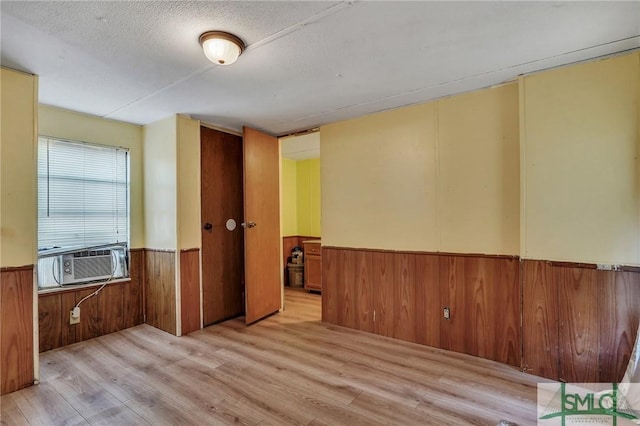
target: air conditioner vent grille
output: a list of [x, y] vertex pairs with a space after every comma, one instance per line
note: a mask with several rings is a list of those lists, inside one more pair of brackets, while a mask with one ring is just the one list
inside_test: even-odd
[[113, 270], [112, 265], [112, 256], [94, 256], [90, 257], [74, 258], [73, 263], [74, 277], [76, 280], [102, 276], [110, 276]]

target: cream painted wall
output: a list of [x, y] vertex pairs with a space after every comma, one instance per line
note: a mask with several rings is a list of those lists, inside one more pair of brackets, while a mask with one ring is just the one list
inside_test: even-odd
[[639, 265], [640, 258], [640, 52], [623, 56], [570, 66], [525, 77], [519, 82], [424, 104], [323, 126], [320, 133], [322, 154], [322, 195], [323, 243], [329, 246], [519, 255], [526, 258]]
[[283, 236], [294, 236], [299, 235], [321, 237], [321, 201], [320, 168], [320, 159], [295, 160], [282, 158], [282, 180], [281, 184], [282, 200], [282, 210]]
[[519, 204], [518, 91], [516, 84], [498, 87], [321, 127], [323, 245], [404, 250], [518, 255], [519, 246]]
[[311, 195], [310, 202], [310, 208], [311, 226], [309, 235], [312, 236], [321, 237], [321, 177], [320, 173], [321, 167], [320, 162], [320, 158], [306, 160], [309, 161], [309, 186]]
[[520, 202], [519, 169], [519, 150], [518, 87], [517, 82], [489, 90], [483, 90], [442, 100], [438, 104], [438, 201], [440, 224], [440, 251], [448, 252], [510, 254], [519, 254], [519, 206]]
[[175, 250], [177, 246], [177, 148], [176, 140], [177, 134], [177, 119], [175, 115], [143, 127], [143, 138], [144, 154], [143, 158], [144, 170], [144, 219], [146, 243], [145, 248]]
[[39, 135], [106, 145], [129, 148], [130, 168], [130, 243], [132, 248], [143, 248], [145, 243], [143, 191], [143, 131], [142, 126], [102, 118], [44, 105], [39, 105]]
[[179, 249], [201, 248], [200, 212], [200, 122], [184, 116], [176, 115], [143, 127], [144, 143], [144, 187], [146, 248], [176, 251], [175, 264], [175, 307], [177, 336], [181, 335], [181, 266]]
[[38, 77], [3, 68], [0, 71], [0, 114], [1, 118], [0, 149], [0, 267], [11, 267], [36, 264], [37, 256], [37, 192], [36, 188], [37, 114]]
[[562, 68], [526, 77], [522, 80], [523, 110], [522, 154], [523, 158], [523, 197], [522, 256], [528, 258], [603, 263], [640, 264], [640, 209], [639, 154], [640, 54], [636, 52], [629, 55]]
[[296, 171], [297, 177], [296, 181], [297, 203], [297, 235], [321, 237], [321, 194], [320, 171], [320, 158], [315, 159], [299, 160], [296, 163]]
[[200, 154], [200, 121], [177, 115], [177, 160], [178, 204], [177, 208], [178, 222], [178, 249], [201, 248], [201, 206], [200, 185], [201, 181]]
[[296, 172], [297, 176], [296, 183], [296, 190], [297, 204], [296, 208], [297, 222], [297, 235], [311, 235], [307, 233], [311, 231], [311, 216], [310, 212], [311, 196], [309, 189], [309, 162], [304, 160], [296, 162]]
[[395, 110], [323, 126], [320, 131], [321, 145], [322, 236], [323, 245], [364, 248], [438, 251], [438, 225], [436, 195], [436, 118], [437, 108], [434, 102]]
[[283, 236], [294, 236], [298, 235], [297, 215], [297, 162], [291, 159], [283, 158], [281, 163], [282, 165], [281, 190], [282, 198], [281, 212], [282, 218], [282, 232]]

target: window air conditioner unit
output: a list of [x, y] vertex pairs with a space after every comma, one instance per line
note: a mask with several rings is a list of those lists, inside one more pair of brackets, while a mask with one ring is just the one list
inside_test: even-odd
[[40, 252], [38, 263], [38, 287], [41, 289], [106, 280], [111, 278], [116, 279], [128, 277], [127, 245], [122, 244], [114, 244], [106, 246], [96, 246], [88, 248], [55, 248]]
[[59, 271], [61, 271], [61, 284], [63, 285], [95, 280], [107, 279], [112, 275], [113, 267], [113, 259], [110, 250], [97, 250], [95, 251], [82, 251], [63, 255], [58, 258], [61, 263]]
[[125, 252], [124, 248], [109, 248], [111, 249], [88, 250], [84, 250], [63, 254], [58, 257], [59, 267], [58, 271], [59, 281], [62, 285], [74, 284], [92, 281], [106, 280], [112, 277], [118, 278], [126, 275], [125, 270]]

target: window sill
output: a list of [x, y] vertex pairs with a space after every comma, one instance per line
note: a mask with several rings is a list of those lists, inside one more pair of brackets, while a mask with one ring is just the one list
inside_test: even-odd
[[[41, 289], [38, 290], [38, 295], [48, 295], [54, 293], [65, 293], [88, 289], [98, 288], [105, 284], [104, 282], [93, 282], [93, 283], [70, 285], [60, 287]], [[121, 284], [126, 283], [131, 281], [131, 276], [126, 278], [115, 279], [111, 281], [107, 282], [106, 287], [115, 284]]]

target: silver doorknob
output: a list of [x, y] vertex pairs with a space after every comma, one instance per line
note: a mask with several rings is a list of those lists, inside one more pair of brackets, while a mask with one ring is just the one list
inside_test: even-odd
[[251, 221], [247, 221], [249, 222], [243, 222], [242, 221], [241, 226], [246, 229], [248, 228], [252, 228], [256, 226], [256, 223]]

